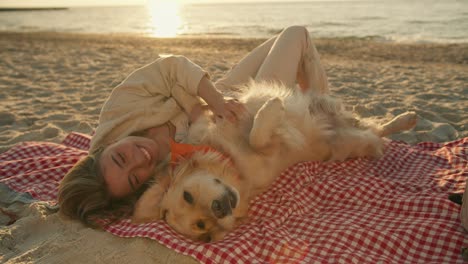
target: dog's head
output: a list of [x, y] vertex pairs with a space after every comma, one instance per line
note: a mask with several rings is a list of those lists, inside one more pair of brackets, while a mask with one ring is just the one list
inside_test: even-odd
[[204, 242], [217, 241], [223, 238], [227, 232], [234, 228], [236, 219], [241, 214], [239, 210], [241, 201], [240, 192], [240, 181], [237, 170], [233, 166], [230, 161], [223, 157], [219, 153], [210, 152], [206, 153], [195, 153], [188, 159], [180, 161], [175, 167], [169, 180], [156, 183], [145, 192], [136, 204], [132, 221], [137, 222], [148, 222], [163, 218], [174, 230], [191, 239]]

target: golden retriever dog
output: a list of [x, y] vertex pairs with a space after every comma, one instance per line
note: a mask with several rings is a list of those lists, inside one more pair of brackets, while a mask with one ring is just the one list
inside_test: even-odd
[[199, 118], [190, 127], [188, 139], [190, 144], [211, 146], [205, 150], [195, 151], [184, 156], [157, 177], [158, 181], [151, 185], [136, 203], [132, 218], [134, 222], [147, 222], [163, 219], [175, 230], [190, 239], [207, 242], [220, 240], [230, 231], [246, 219], [250, 200], [268, 188], [273, 181], [288, 167], [303, 161], [338, 161], [356, 157], [380, 158], [384, 151], [384, 143], [382, 137], [415, 127], [417, 117], [414, 112], [407, 112], [396, 117], [391, 121], [383, 125], [364, 122], [345, 110], [340, 101], [328, 95], [319, 95], [312, 92], [304, 93], [290, 89], [279, 84], [263, 83], [252, 83], [241, 89], [236, 98], [246, 106], [247, 113], [235, 123], [218, 119], [207, 113]]

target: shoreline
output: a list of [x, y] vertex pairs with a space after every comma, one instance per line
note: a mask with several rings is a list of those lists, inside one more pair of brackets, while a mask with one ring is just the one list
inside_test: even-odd
[[43, 11], [54, 11], [67, 10], [70, 8], [64, 7], [14, 7], [8, 8], [10, 7], [3, 7], [5, 8], [0, 8], [0, 12], [24, 12]]
[[[24, 141], [45, 141], [60, 142], [70, 131], [91, 134], [97, 123], [100, 109], [111, 90], [135, 69], [153, 61], [161, 54], [171, 54], [184, 55], [205, 69], [215, 82], [247, 53], [265, 40], [260, 38], [189, 37], [167, 38], [158, 38], [118, 34], [105, 34], [0, 32], [1, 57], [0, 68], [0, 99], [4, 102], [0, 111], [0, 152], [3, 152], [15, 144]], [[468, 112], [465, 105], [468, 100], [466, 84], [468, 80], [468, 44], [410, 44], [384, 43], [363, 39], [346, 38], [342, 39], [314, 39], [323, 64], [327, 72], [332, 93], [342, 99], [346, 106], [362, 117], [375, 119], [382, 123], [405, 111], [416, 111], [421, 118], [414, 130], [396, 135], [390, 139], [406, 141], [411, 144], [424, 141], [444, 142], [467, 136]]]
[[[325, 54], [356, 59], [355, 55], [349, 53], [353, 51], [361, 53], [362, 58], [359, 60], [397, 60], [401, 62], [412, 62], [451, 63], [464, 65], [468, 65], [468, 42], [464, 43], [435, 43], [425, 42], [421, 43], [380, 41], [378, 37], [339, 37], [335, 38], [313, 38], [318, 50], [321, 55]], [[134, 42], [142, 42], [146, 44], [153, 42], [172, 43], [180, 45], [187, 45], [186, 41], [193, 41], [197, 42], [210, 41], [220, 41], [226, 43], [232, 41], [236, 44], [243, 43], [261, 43], [268, 38], [261, 38], [226, 35], [186, 35], [174, 37], [156, 37], [143, 34], [131, 33], [80, 33], [43, 31], [39, 32], [3, 31], [0, 30], [0, 37], [5, 38], [21, 38], [33, 40], [94, 41], [92, 42], [100, 43], [112, 41], [124, 44], [128, 44]], [[381, 54], [382, 49], [388, 49], [385, 53]], [[340, 47], [346, 49], [344, 52], [339, 50]], [[440, 54], [448, 57], [437, 56], [433, 57]]]

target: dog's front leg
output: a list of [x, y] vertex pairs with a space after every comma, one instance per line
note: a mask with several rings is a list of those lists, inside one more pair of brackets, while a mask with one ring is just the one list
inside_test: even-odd
[[285, 116], [285, 111], [284, 107], [283, 102], [280, 98], [272, 98], [265, 103], [258, 111], [254, 118], [253, 125], [249, 137], [249, 142], [252, 147], [257, 150], [262, 150], [271, 145], [271, 141], [274, 134], [277, 128], [284, 122]]

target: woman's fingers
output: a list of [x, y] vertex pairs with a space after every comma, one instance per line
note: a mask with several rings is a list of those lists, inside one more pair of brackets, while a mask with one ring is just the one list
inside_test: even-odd
[[224, 105], [224, 109], [223, 109], [217, 113], [217, 117], [220, 118], [225, 119], [232, 123], [236, 123], [239, 119], [241, 119], [246, 112], [247, 111], [244, 105], [237, 100], [235, 99], [228, 99], [230, 100], [226, 100]]
[[228, 99], [224, 101], [224, 104], [220, 105], [221, 106], [216, 109], [212, 109], [217, 118], [224, 119], [225, 119], [233, 123], [235, 123], [239, 120], [243, 118], [247, 112], [246, 108], [243, 103], [236, 99]]
[[237, 99], [233, 99], [229, 101], [228, 100], [227, 109], [229, 110], [230, 114], [229, 113], [230, 118], [228, 118], [229, 121], [234, 122], [238, 121], [239, 120], [244, 116], [247, 111], [244, 104], [240, 103]]

